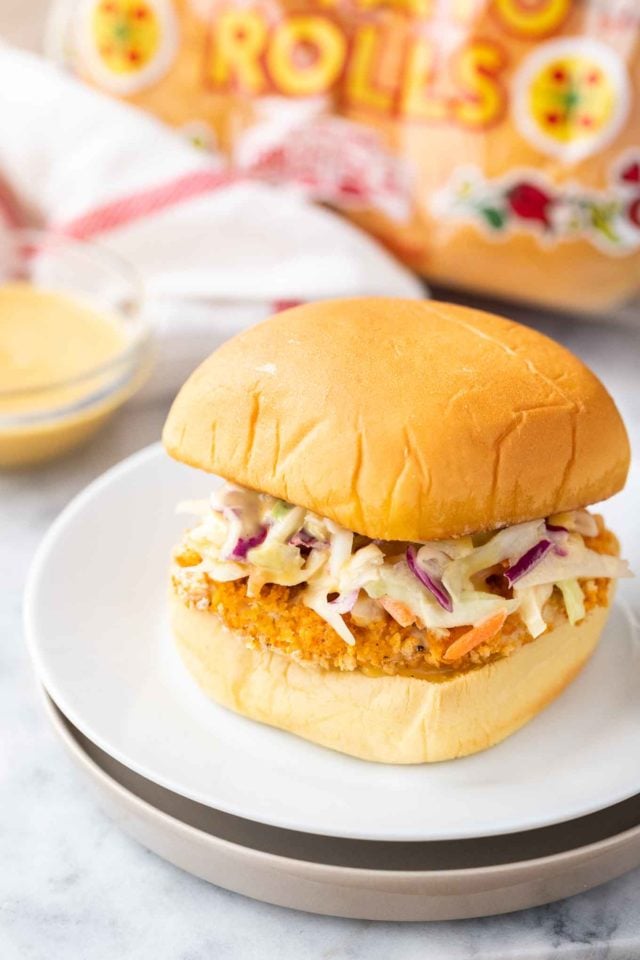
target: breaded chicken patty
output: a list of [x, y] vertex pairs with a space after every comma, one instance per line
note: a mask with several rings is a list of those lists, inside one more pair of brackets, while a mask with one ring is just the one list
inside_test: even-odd
[[[357, 614], [346, 614], [345, 619], [356, 641], [354, 646], [347, 646], [327, 622], [301, 601], [302, 587], [286, 587], [266, 583], [257, 596], [248, 596], [246, 579], [223, 583], [214, 581], [200, 572], [191, 573], [190, 567], [198, 563], [199, 557], [179, 546], [174, 556], [172, 583], [176, 593], [187, 605], [209, 611], [232, 630], [240, 632], [249, 646], [276, 650], [300, 662], [324, 668], [349, 671], [357, 669], [376, 674], [421, 674], [432, 679], [472, 669], [498, 657], [508, 655], [525, 643], [535, 642], [517, 613], [510, 615], [497, 633], [457, 659], [445, 659], [446, 650], [467, 631], [467, 627], [444, 629], [422, 629], [416, 625], [402, 627], [388, 614], [382, 611], [378, 619], [367, 623], [358, 622]], [[581, 580], [586, 611], [608, 603], [610, 581], [606, 579]], [[567, 620], [561, 594], [555, 588], [544, 608], [544, 616], [548, 631]], [[599, 553], [615, 555], [618, 551], [617, 538], [600, 523], [600, 533], [595, 537], [585, 539], [586, 546]], [[496, 589], [509, 595], [505, 585], [496, 577]]]

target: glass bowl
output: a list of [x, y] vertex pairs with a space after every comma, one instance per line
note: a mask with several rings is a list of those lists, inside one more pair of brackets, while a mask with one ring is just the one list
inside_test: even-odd
[[[0, 234], [0, 289], [10, 284], [26, 285], [46, 293], [61, 294], [69, 301], [114, 324], [123, 343], [103, 361], [76, 362], [72, 375], [56, 376], [56, 357], [61, 359], [74, 347], [61, 324], [59, 337], [44, 327], [48, 341], [45, 353], [51, 357], [46, 377], [23, 387], [14, 381], [21, 379], [19, 369], [10, 390], [2, 381], [2, 324], [15, 322], [0, 310], [0, 467], [26, 466], [61, 455], [90, 437], [141, 386], [150, 365], [150, 340], [148, 327], [142, 316], [142, 287], [135, 270], [118, 256], [96, 244], [42, 231], [11, 231]], [[6, 362], [19, 364], [19, 347]], [[35, 335], [32, 324], [29, 336]]]

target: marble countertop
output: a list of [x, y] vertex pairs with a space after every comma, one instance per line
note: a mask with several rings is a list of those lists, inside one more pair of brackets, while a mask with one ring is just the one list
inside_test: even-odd
[[[89, 445], [67, 459], [36, 471], [0, 476], [0, 807], [3, 816], [0, 838], [0, 956], [4, 960], [146, 960], [202, 960], [236, 958], [382, 960], [388, 958], [454, 960], [488, 960], [566, 958], [578, 960], [630, 960], [640, 956], [640, 870], [593, 891], [550, 906], [501, 917], [451, 923], [392, 924], [324, 918], [261, 904], [209, 885], [180, 871], [126, 838], [97, 808], [88, 787], [49, 729], [42, 710], [23, 641], [21, 610], [23, 584], [37, 543], [56, 514], [90, 480], [113, 463], [157, 438], [165, 411], [164, 402], [132, 404]], [[586, 359], [616, 396], [636, 446], [640, 450], [640, 329], [583, 325], [564, 320], [542, 326]]]

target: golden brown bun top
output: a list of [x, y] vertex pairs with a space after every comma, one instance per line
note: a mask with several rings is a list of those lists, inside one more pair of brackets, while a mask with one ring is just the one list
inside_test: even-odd
[[168, 452], [178, 460], [305, 507], [371, 538], [410, 540], [447, 538], [536, 518], [603, 500], [623, 487], [629, 464], [629, 446], [624, 426], [612, 399], [598, 379], [570, 352], [538, 332], [492, 314], [442, 302], [367, 298], [318, 302], [289, 309], [227, 341], [193, 373], [175, 399], [162, 435]]

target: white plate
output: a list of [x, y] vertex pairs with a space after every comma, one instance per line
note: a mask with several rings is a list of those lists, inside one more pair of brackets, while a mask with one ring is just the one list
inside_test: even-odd
[[[39, 678], [68, 718], [101, 748], [140, 774], [177, 793], [241, 817], [296, 830], [335, 836], [380, 840], [440, 840], [506, 833], [544, 826], [594, 812], [640, 792], [640, 643], [628, 603], [638, 602], [635, 582], [621, 583], [620, 597], [595, 657], [562, 697], [522, 730], [493, 749], [461, 760], [425, 766], [397, 767], [372, 764], [349, 758], [238, 716], [207, 700], [188, 676], [172, 646], [165, 618], [168, 557], [186, 521], [173, 511], [178, 500], [208, 494], [213, 478], [173, 462], [156, 445], [124, 461], [93, 483], [70, 504], [50, 529], [34, 562], [26, 597], [27, 633]], [[624, 539], [624, 550], [639, 571], [640, 506], [631, 480], [627, 493], [604, 510]]]

